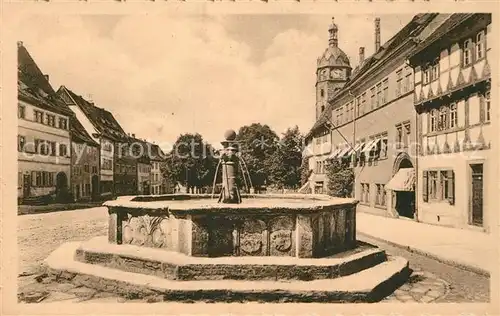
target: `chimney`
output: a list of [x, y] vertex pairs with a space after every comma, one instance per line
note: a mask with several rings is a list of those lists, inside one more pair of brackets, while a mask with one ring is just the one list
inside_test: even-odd
[[380, 18], [376, 18], [375, 21], [375, 53], [377, 53], [380, 48]]
[[132, 136], [135, 140], [135, 134], [133, 132]]
[[49, 81], [49, 75], [47, 74], [45, 74], [44, 77], [45, 78], [48, 83]]
[[94, 102], [92, 98], [92, 94], [88, 94], [87, 97], [89, 103], [93, 105], [94, 105]]
[[23, 47], [23, 42], [22, 41], [18, 41], [17, 44], [18, 47]]
[[359, 62], [360, 66], [364, 61], [365, 57], [365, 49], [364, 47], [360, 47], [359, 50]]

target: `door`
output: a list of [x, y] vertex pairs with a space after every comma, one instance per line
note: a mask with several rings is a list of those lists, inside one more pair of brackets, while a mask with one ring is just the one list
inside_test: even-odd
[[470, 224], [477, 226], [483, 226], [483, 164], [474, 164], [470, 165], [471, 169], [472, 186], [471, 187], [471, 197]]
[[91, 179], [92, 185], [92, 199], [95, 200], [98, 198], [99, 192], [99, 179], [97, 175], [93, 175]]
[[30, 196], [31, 183], [31, 179], [30, 175], [23, 175], [23, 198], [26, 198]]

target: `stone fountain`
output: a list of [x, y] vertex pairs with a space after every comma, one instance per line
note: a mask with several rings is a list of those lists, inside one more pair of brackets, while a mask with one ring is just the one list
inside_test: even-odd
[[209, 195], [179, 194], [125, 197], [106, 202], [109, 215], [108, 236], [97, 237], [87, 241], [64, 244], [45, 260], [48, 271], [64, 281], [138, 297], [153, 296], [166, 301], [193, 301], [348, 302], [370, 302], [379, 300], [391, 292], [409, 276], [408, 262], [403, 258], [387, 256], [382, 249], [356, 241], [356, 199], [334, 198], [324, 195], [310, 195], [240, 194], [236, 181], [238, 170], [238, 147], [233, 130], [225, 134], [221, 158], [222, 188], [218, 202]]

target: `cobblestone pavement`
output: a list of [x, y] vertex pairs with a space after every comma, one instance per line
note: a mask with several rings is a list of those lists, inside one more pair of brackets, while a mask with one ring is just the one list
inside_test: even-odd
[[[448, 283], [447, 290], [444, 295], [435, 300], [434, 302], [445, 303], [457, 302], [464, 303], [484, 303], [490, 301], [490, 278], [446, 264], [425, 256], [421, 255], [384, 243], [361, 234], [357, 234], [358, 239], [378, 246], [383, 249], [390, 255], [405, 257], [409, 262], [410, 268], [415, 271], [414, 275], [423, 274], [424, 280], [411, 284], [411, 278], [408, 285], [403, 287], [388, 298], [388, 300], [394, 300], [402, 296], [404, 300], [409, 298], [403, 295], [404, 292], [410, 293], [409, 295], [413, 297], [415, 290], [412, 291], [407, 288], [413, 288], [417, 289], [417, 300], [420, 296], [420, 291], [424, 291], [428, 286], [429, 290], [428, 295], [438, 295], [430, 291], [432, 280]], [[438, 291], [442, 287], [437, 287]]]
[[414, 271], [407, 283], [398, 288], [395, 292], [382, 301], [384, 302], [395, 303], [401, 302], [402, 303], [430, 303], [437, 300], [442, 299], [449, 293], [450, 289], [449, 285], [447, 282], [428, 272], [422, 271]]
[[[18, 299], [24, 302], [41, 302], [45, 303], [62, 302], [108, 302], [112, 303], [141, 302], [155, 302], [149, 299], [138, 300], [132, 297], [124, 298], [111, 293], [104, 293], [83, 287], [76, 287], [70, 284], [58, 283], [42, 275], [39, 269], [41, 262], [54, 250], [64, 242], [78, 240], [85, 240], [91, 237], [107, 234], [107, 212], [104, 207], [90, 209], [34, 215], [19, 216], [18, 236], [19, 256]], [[432, 259], [372, 240], [365, 236], [359, 236], [361, 240], [377, 245], [386, 251], [389, 255], [402, 256], [409, 260], [411, 269], [414, 271], [408, 282], [381, 302], [419, 302], [423, 303], [440, 302], [489, 302], [489, 278], [459, 269], [436, 261]]]

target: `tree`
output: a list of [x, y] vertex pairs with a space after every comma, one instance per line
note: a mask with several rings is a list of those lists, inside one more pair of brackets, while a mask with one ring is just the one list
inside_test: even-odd
[[241, 142], [240, 147], [241, 157], [247, 165], [251, 180], [254, 186], [261, 186], [268, 182], [270, 172], [269, 170], [270, 158], [276, 150], [278, 137], [276, 133], [267, 125], [263, 125], [259, 123], [255, 123], [248, 126], [244, 126], [240, 128], [237, 134], [236, 140]]
[[328, 183], [328, 194], [335, 197], [350, 197], [353, 191], [354, 181], [355, 179], [353, 170], [349, 167], [348, 163], [342, 161], [336, 160], [330, 160], [326, 167]]
[[300, 177], [301, 183], [301, 185], [305, 185], [308, 180], [312, 172], [312, 169], [309, 169], [309, 157], [304, 157], [301, 164], [300, 171], [301, 179]]
[[300, 133], [299, 128], [296, 126], [292, 128], [288, 128], [286, 132], [283, 135], [276, 149], [269, 158], [269, 181], [280, 188], [296, 188], [300, 185], [302, 156], [302, 145], [303, 137]]
[[167, 160], [164, 166], [165, 175], [171, 179], [174, 183], [179, 182], [186, 186], [190, 191], [195, 188], [199, 188], [211, 184], [215, 173], [216, 161], [213, 148], [211, 145], [204, 142], [201, 134], [191, 134], [187, 133], [179, 136], [168, 156]]

